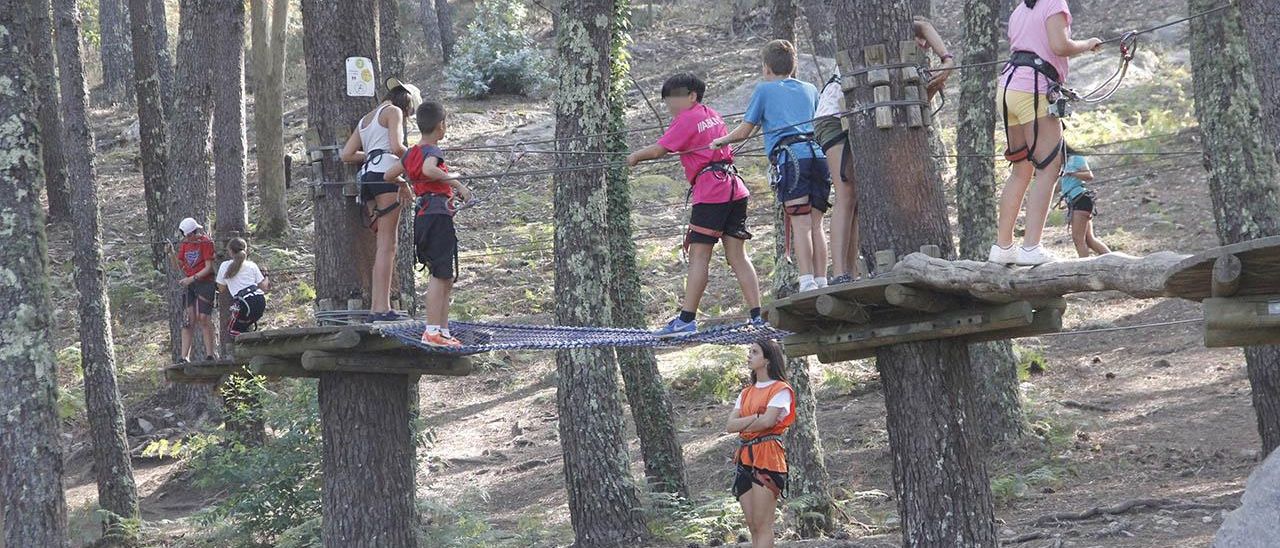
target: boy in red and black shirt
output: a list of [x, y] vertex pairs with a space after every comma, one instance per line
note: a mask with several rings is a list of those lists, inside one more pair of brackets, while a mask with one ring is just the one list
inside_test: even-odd
[[446, 129], [446, 112], [441, 104], [433, 102], [425, 102], [417, 108], [416, 119], [421, 136], [419, 143], [407, 150], [403, 159], [392, 166], [385, 176], [387, 181], [396, 181], [403, 175], [417, 197], [414, 226], [414, 239], [417, 261], [427, 266], [430, 276], [426, 301], [427, 325], [421, 339], [423, 343], [433, 346], [456, 348], [462, 343], [452, 336], [448, 327], [448, 305], [453, 283], [457, 279], [456, 263], [458, 251], [458, 242], [453, 219], [455, 211], [454, 195], [466, 202], [471, 199], [471, 192], [456, 180], [456, 175], [449, 172], [438, 144], [443, 139]]
[[181, 362], [189, 361], [193, 339], [193, 325], [201, 329], [206, 352], [206, 361], [216, 360], [215, 346], [217, 339], [211, 315], [213, 311], [216, 288], [214, 277], [216, 252], [213, 242], [204, 232], [203, 227], [192, 218], [185, 218], [180, 223], [179, 227], [184, 236], [174, 256], [175, 264], [185, 275], [178, 283], [185, 288], [183, 305], [185, 313], [181, 334]]

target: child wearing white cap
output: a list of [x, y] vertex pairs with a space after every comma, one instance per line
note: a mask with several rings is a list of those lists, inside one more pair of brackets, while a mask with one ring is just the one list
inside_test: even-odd
[[213, 277], [216, 253], [212, 240], [205, 234], [202, 226], [194, 218], [184, 218], [179, 225], [183, 237], [177, 250], [173, 255], [175, 266], [183, 272], [184, 276], [178, 283], [185, 288], [183, 306], [185, 313], [181, 335], [181, 349], [180, 362], [189, 362], [193, 341], [193, 328], [199, 328], [202, 333], [207, 362], [215, 360], [217, 338], [211, 316], [214, 306], [216, 287]]

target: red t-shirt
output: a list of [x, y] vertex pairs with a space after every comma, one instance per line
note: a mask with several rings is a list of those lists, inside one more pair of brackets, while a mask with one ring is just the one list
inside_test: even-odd
[[[216, 254], [213, 241], [204, 234], [193, 239], [184, 239], [181, 243], [177, 256], [185, 275], [189, 277], [198, 273], [203, 269], [208, 261], [214, 259]], [[197, 280], [213, 280], [213, 271], [208, 273]]]
[[449, 197], [453, 197], [453, 189], [448, 181], [431, 179], [423, 174], [423, 167], [427, 157], [436, 158], [438, 168], [447, 173], [448, 169], [444, 162], [442, 150], [434, 145], [425, 145], [419, 144], [412, 147], [406, 152], [403, 162], [406, 177], [411, 184], [415, 195], [420, 196], [430, 193]]

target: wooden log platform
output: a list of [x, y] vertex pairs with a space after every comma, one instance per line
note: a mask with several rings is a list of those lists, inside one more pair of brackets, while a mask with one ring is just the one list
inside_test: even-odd
[[247, 364], [247, 360], [231, 359], [220, 359], [222, 360], [179, 363], [167, 366], [164, 370], [165, 379], [170, 382], [192, 384], [216, 384], [225, 376], [242, 370]]
[[235, 341], [235, 355], [246, 362], [252, 372], [267, 376], [313, 378], [326, 371], [386, 374], [463, 376], [471, 373], [471, 361], [466, 355], [427, 352], [402, 344], [397, 338], [383, 336], [371, 325], [342, 325], [258, 331], [240, 335]]

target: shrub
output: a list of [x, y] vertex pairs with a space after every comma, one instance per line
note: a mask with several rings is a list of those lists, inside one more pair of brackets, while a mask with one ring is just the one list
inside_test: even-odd
[[475, 17], [469, 25], [446, 72], [447, 82], [456, 88], [458, 94], [464, 97], [477, 98], [492, 94], [517, 94], [526, 95], [539, 94], [550, 85], [549, 64], [545, 56], [535, 45], [532, 38], [523, 31], [527, 18], [527, 13], [523, 2], [516, 0], [483, 0], [477, 5]]

